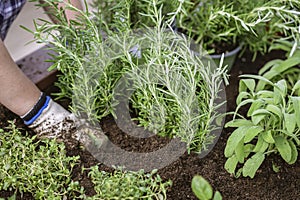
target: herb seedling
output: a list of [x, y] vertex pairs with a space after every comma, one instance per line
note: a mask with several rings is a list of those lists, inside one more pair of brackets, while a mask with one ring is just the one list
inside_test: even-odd
[[67, 157], [65, 148], [63, 144], [59, 144], [53, 140], [45, 140], [36, 142], [34, 137], [30, 138], [22, 135], [13, 122], [10, 122], [10, 126], [6, 129], [0, 129], [0, 153], [1, 157], [0, 168], [0, 190], [19, 191], [20, 193], [29, 192], [37, 199], [62, 199], [67, 197], [72, 198], [76, 198], [76, 195], [85, 193], [79, 183], [71, 180], [71, 170], [76, 164], [79, 158], [77, 157]]
[[89, 174], [94, 184], [94, 189], [97, 194], [91, 197], [86, 198], [89, 199], [122, 199], [126, 200], [133, 199], [151, 199], [162, 200], [167, 199], [166, 193], [167, 189], [171, 186], [171, 181], [163, 182], [160, 176], [156, 174], [156, 169], [150, 173], [145, 173], [142, 170], [137, 172], [125, 171], [119, 168], [114, 171], [113, 173], [109, 173], [104, 171], [99, 171], [98, 166], [93, 166], [90, 170]]
[[197, 175], [193, 177], [192, 182], [192, 190], [196, 196], [199, 200], [212, 200], [210, 199], [217, 200], [222, 200], [222, 196], [219, 191], [216, 191], [214, 194], [213, 191], [212, 187], [210, 184], [206, 179], [199, 175]]

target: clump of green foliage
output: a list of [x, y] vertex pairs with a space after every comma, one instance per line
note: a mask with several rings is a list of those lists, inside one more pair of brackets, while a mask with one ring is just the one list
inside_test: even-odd
[[166, 193], [168, 188], [172, 185], [171, 181], [163, 182], [159, 175], [156, 174], [156, 171], [152, 171], [152, 172], [148, 174], [141, 170], [137, 172], [127, 171], [120, 169], [116, 169], [113, 173], [109, 173], [104, 171], [99, 171], [98, 166], [93, 166], [90, 170], [89, 174], [94, 184], [94, 189], [97, 194], [91, 197], [86, 198], [89, 200], [98, 199], [122, 199], [126, 200], [133, 199], [147, 199], [151, 200], [155, 199], [158, 200], [162, 200], [167, 199]]
[[[156, 26], [155, 22], [151, 19], [152, 15], [149, 15], [153, 9], [153, 1], [145, 0], [121, 0], [117, 1], [111, 0], [94, 0], [92, 5], [95, 10], [95, 15], [99, 16], [103, 19], [105, 24], [110, 27], [116, 28], [118, 30], [122, 30], [122, 28], [129, 28], [134, 29], [141, 28], [145, 26], [150, 27]], [[175, 27], [175, 21], [176, 15], [184, 11], [184, 7], [185, 1], [173, 0], [159, 0], [154, 2], [157, 10], [162, 9], [161, 15], [164, 21], [169, 22]]]
[[191, 186], [194, 193], [199, 200], [222, 200], [222, 196], [220, 192], [218, 191], [213, 192], [212, 186], [210, 184], [206, 179], [199, 175], [197, 175], [193, 177]]
[[[295, 163], [298, 157], [298, 150], [300, 143], [300, 103], [299, 58], [299, 48], [293, 55], [284, 60], [279, 59], [273, 60], [266, 64], [261, 70], [259, 75], [242, 75], [239, 88], [239, 94], [236, 101], [237, 105], [233, 120], [227, 123], [226, 126], [236, 128], [229, 138], [225, 150], [225, 156], [228, 158], [225, 164], [225, 168], [229, 173], [246, 176], [253, 178], [256, 172], [265, 159], [266, 156], [272, 154], [279, 154], [287, 163], [291, 164]], [[249, 106], [246, 118], [238, 114], [239, 110], [247, 105]], [[243, 164], [242, 168], [236, 171], [238, 163]], [[283, 77], [288, 79], [280, 79]]]
[[298, 28], [300, 24], [299, 16], [300, 14], [300, 5], [299, 1], [265, 0], [238, 0], [234, 1], [228, 0], [190, 0], [185, 3], [183, 7], [185, 12], [180, 12], [177, 16], [177, 24], [178, 28], [195, 39], [196, 43], [200, 44], [210, 53], [214, 53], [214, 49], [223, 43], [233, 46], [243, 45], [244, 49], [249, 48], [254, 54], [255, 59], [257, 52], [266, 53], [276, 40], [284, 38], [288, 40], [299, 42], [299, 33]]
[[[51, 69], [57, 68], [61, 73], [57, 84], [61, 90], [57, 97], [67, 97], [72, 99], [73, 103], [70, 108], [76, 114], [83, 115], [92, 121], [96, 122], [109, 114], [116, 116], [115, 106], [120, 103], [114, 100], [117, 95], [115, 89], [122, 77], [128, 77], [129, 81], [123, 83], [124, 87], [134, 91], [129, 100], [137, 117], [139, 124], [162, 136], [177, 137], [186, 142], [189, 151], [203, 152], [215, 137], [209, 133], [217, 127], [212, 125], [219, 114], [215, 111], [224, 104], [224, 102], [216, 103], [216, 100], [220, 98], [219, 93], [224, 79], [227, 80], [226, 69], [221, 67], [215, 68], [191, 51], [189, 40], [169, 30], [171, 21], [165, 21], [162, 14], [163, 10], [163, 5], [160, 1], [144, 0], [145, 6], [147, 3], [147, 19], [152, 21], [154, 27], [145, 27], [142, 31], [134, 32], [130, 26], [123, 26], [127, 23], [105, 23], [104, 15], [97, 15], [93, 16], [87, 11], [80, 11], [69, 4], [65, 9], [75, 10], [79, 13], [78, 20], [67, 21], [54, 0], [45, 0], [46, 5], [51, 5], [57, 12], [56, 18], [61, 23], [57, 24], [43, 20], [41, 25], [36, 25], [35, 36], [38, 42], [52, 44], [51, 49], [57, 54], [53, 54], [53, 65]], [[132, 4], [117, 5], [117, 8], [124, 9]], [[175, 18], [177, 12], [170, 12], [169, 19]], [[137, 48], [136, 52], [139, 56], [133, 53], [132, 48]], [[117, 30], [114, 26], [118, 26]]]
[[63, 144], [59, 144], [53, 140], [35, 141], [35, 137], [30, 138], [22, 135], [13, 122], [11, 122], [9, 127], [5, 129], [0, 129], [0, 153], [1, 157], [0, 166], [0, 190], [14, 191], [18, 191], [21, 193], [28, 192], [32, 194], [35, 199], [55, 199], [76, 198], [76, 195], [83, 194], [83, 188], [79, 186], [79, 183], [71, 180], [71, 173], [72, 169], [76, 164], [79, 158], [66, 156], [66, 151]]

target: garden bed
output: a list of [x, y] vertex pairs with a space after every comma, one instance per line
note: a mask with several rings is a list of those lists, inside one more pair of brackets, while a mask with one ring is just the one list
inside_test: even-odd
[[[191, 190], [191, 181], [194, 175], [198, 174], [203, 176], [212, 184], [213, 188], [221, 192], [223, 199], [299, 199], [300, 191], [299, 185], [300, 181], [300, 163], [299, 158], [295, 164], [291, 165], [286, 164], [279, 155], [275, 155], [269, 156], [259, 169], [253, 179], [240, 177], [238, 179], [230, 175], [224, 168], [225, 161], [224, 150], [227, 139], [232, 130], [227, 129], [223, 129], [221, 136], [212, 151], [205, 157], [200, 159], [197, 154], [188, 154], [186, 153], [173, 163], [165, 168], [159, 170], [158, 174], [165, 180], [171, 179], [173, 183], [172, 187], [167, 192], [168, 199], [176, 200], [183, 199], [196, 199]], [[251, 63], [252, 55], [246, 52], [242, 58], [238, 58], [230, 74], [230, 85], [226, 88], [227, 98], [227, 110], [232, 112], [235, 108], [235, 101], [238, 91], [238, 75], [247, 73], [256, 74], [261, 66], [269, 60], [276, 58], [284, 57], [281, 52], [275, 51], [264, 56], [259, 55], [255, 62]], [[128, 151], [149, 152], [162, 146], [169, 140], [156, 137], [149, 139], [133, 139], [129, 137], [120, 130], [119, 130], [112, 117], [110, 115], [101, 121], [101, 126], [104, 131], [112, 141]], [[113, 169], [99, 163], [87, 152], [78, 147], [74, 149], [68, 149], [67, 153], [69, 156], [80, 155], [79, 163], [72, 171], [73, 180], [78, 181], [85, 189], [87, 195], [94, 195], [93, 185], [88, 176], [87, 172], [81, 172], [82, 167], [90, 167], [94, 165], [99, 164], [99, 169], [107, 171], [112, 171]], [[4, 108], [0, 107], [0, 127], [4, 127], [8, 125], [7, 120], [17, 119], [16, 116]], [[10, 192], [0, 191], [0, 197], [9, 197], [14, 193]], [[19, 194], [18, 199], [27, 199], [25, 200], [33, 199], [30, 194], [26, 194], [21, 198]], [[49, 86], [46, 90], [49, 94], [57, 89], [53, 86]], [[274, 172], [273, 167], [278, 165], [280, 168], [279, 172]], [[21, 127], [26, 128], [22, 125], [22, 121], [18, 119], [16, 123]]]

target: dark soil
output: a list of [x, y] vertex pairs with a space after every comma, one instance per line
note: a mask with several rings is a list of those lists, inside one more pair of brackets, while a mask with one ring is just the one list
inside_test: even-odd
[[[193, 176], [198, 174], [203, 176], [210, 181], [214, 189], [220, 191], [224, 199], [256, 199], [285, 200], [295, 200], [300, 198], [300, 159], [295, 164], [291, 165], [286, 164], [278, 155], [274, 155], [267, 158], [253, 179], [247, 178], [235, 178], [226, 172], [223, 166], [226, 160], [223, 154], [226, 142], [231, 130], [227, 129], [223, 129], [221, 136], [214, 148], [206, 157], [202, 158], [195, 154], [189, 155], [186, 153], [173, 163], [157, 172], [166, 180], [170, 178], [173, 182], [173, 186], [168, 192], [168, 199], [175, 200], [179, 200], [196, 199], [191, 190], [191, 181]], [[251, 63], [252, 55], [246, 52], [242, 57], [237, 59], [230, 75], [230, 84], [226, 89], [228, 105], [227, 110], [232, 112], [235, 108], [235, 99], [237, 95], [238, 83], [238, 75], [247, 73], [257, 73], [259, 68], [266, 62], [274, 58], [284, 57], [281, 52], [273, 52], [267, 55], [262, 56], [258, 56], [255, 62]], [[119, 144], [123, 149], [143, 152], [157, 149], [169, 140], [161, 140], [157, 137], [148, 141], [144, 139], [137, 140], [130, 137], [123, 133], [117, 126], [112, 117], [108, 117], [101, 122], [102, 128], [113, 142]], [[87, 152], [74, 148], [67, 153], [70, 155], [80, 155], [80, 164], [73, 170], [73, 179], [78, 180], [85, 188], [88, 195], [94, 195], [93, 186], [87, 176], [87, 172], [81, 173], [81, 166], [88, 167], [97, 164], [99, 164], [101, 170], [112, 171], [112, 169], [99, 163]], [[1, 107], [0, 118], [0, 127], [7, 125], [6, 120], [11, 119], [16, 119], [17, 117], [5, 109]], [[273, 163], [281, 167], [279, 172], [275, 173], [272, 169]], [[12, 194], [8, 192], [0, 192], [0, 197], [6, 197]], [[30, 195], [26, 194], [22, 199], [33, 199]], [[24, 128], [21, 121], [17, 119], [17, 123]]]

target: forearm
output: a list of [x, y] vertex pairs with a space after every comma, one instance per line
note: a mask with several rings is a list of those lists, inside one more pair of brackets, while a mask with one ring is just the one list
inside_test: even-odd
[[[67, 10], [65, 10], [65, 13], [68, 20], [76, 19], [76, 15], [80, 14], [79, 13], [75, 11]], [[68, 2], [75, 7], [81, 10], [82, 10], [82, 5], [80, 1], [78, 0], [66, 0], [63, 2], [67, 2], [68, 4]], [[60, 2], [59, 7], [64, 8], [66, 6], [65, 3], [61, 3]]]
[[[64, 9], [66, 7], [66, 3], [69, 3], [80, 10], [83, 10], [82, 5], [80, 0], [63, 0], [65, 1], [60, 3], [59, 2], [58, 7]], [[46, 12], [50, 18], [54, 23], [59, 23], [59, 21], [56, 17], [56, 13], [54, 8], [49, 5], [50, 6], [45, 6], [43, 7]], [[66, 9], [65, 12], [66, 17], [68, 21], [71, 20], [76, 19], [76, 17], [79, 13], [75, 11], [73, 11]], [[40, 0], [41, 4], [44, 4], [45, 2], [44, 0]]]
[[40, 95], [40, 91], [23, 73], [14, 62], [8, 52], [1, 39], [0, 40], [0, 103], [2, 104], [18, 115], [23, 115], [35, 104], [38, 99]]

